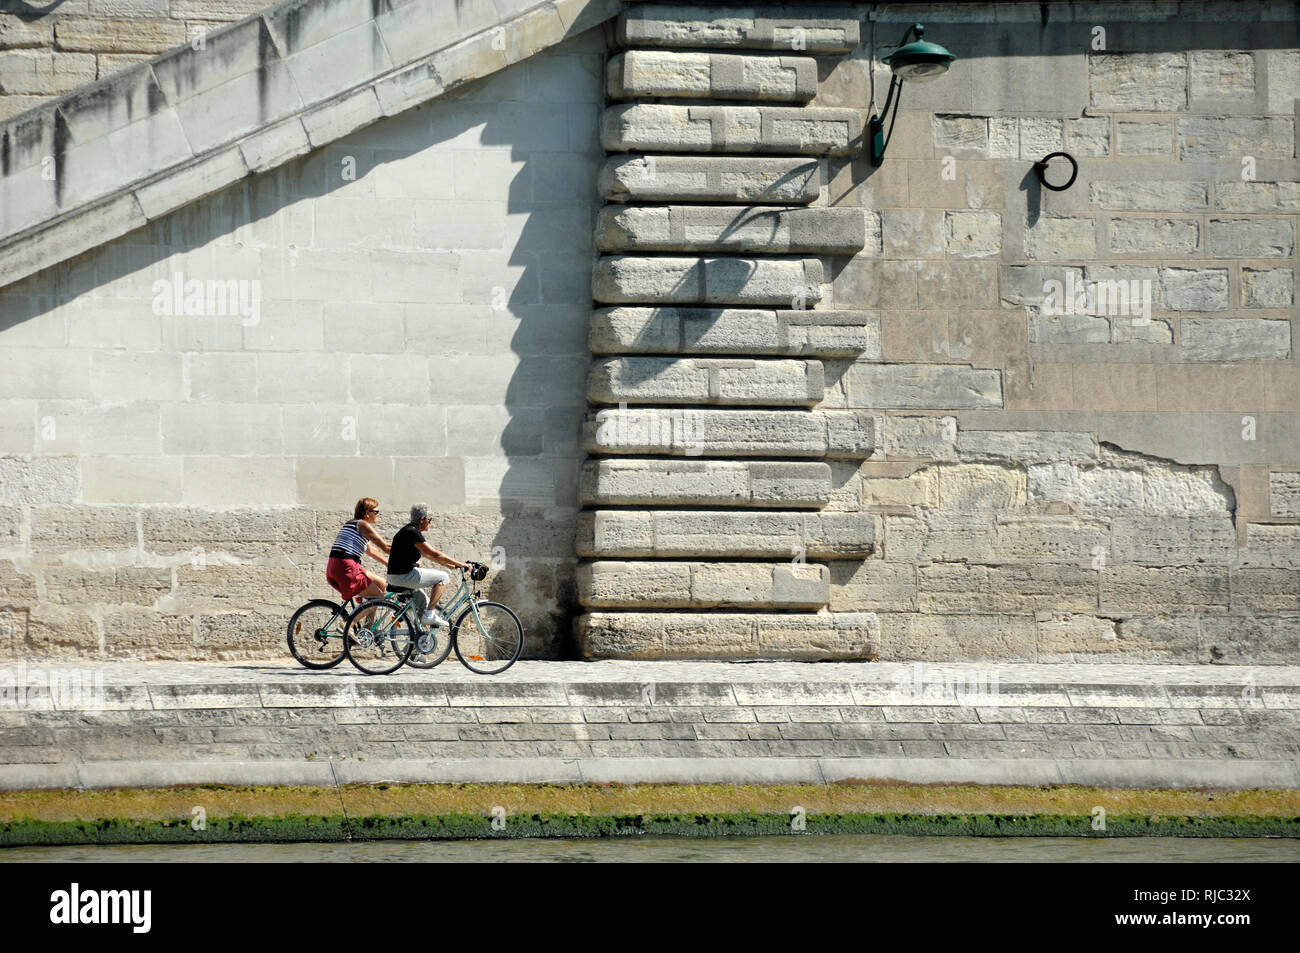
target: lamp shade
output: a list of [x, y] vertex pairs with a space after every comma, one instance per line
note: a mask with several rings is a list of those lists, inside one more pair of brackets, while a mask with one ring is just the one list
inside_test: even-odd
[[956, 57], [940, 45], [924, 40], [918, 39], [901, 47], [882, 59], [900, 79], [916, 82], [925, 82], [936, 78], [946, 72]]

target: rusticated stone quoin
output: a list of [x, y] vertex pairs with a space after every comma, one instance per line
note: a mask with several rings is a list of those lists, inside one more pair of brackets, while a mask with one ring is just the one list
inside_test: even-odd
[[763, 100], [791, 102], [807, 101], [817, 93], [817, 60], [802, 56], [759, 56], [730, 54], [677, 52], [657, 50], [632, 50], [612, 57], [607, 66], [607, 87], [610, 98], [663, 97]]
[[600, 410], [585, 425], [585, 442], [588, 453], [631, 454], [668, 454], [674, 456], [771, 456], [862, 459], [872, 454], [876, 446], [877, 418], [867, 413], [839, 411], [734, 410], [631, 408]]
[[779, 563], [648, 561], [599, 561], [580, 565], [577, 574], [579, 602], [587, 608], [641, 608], [664, 609], [701, 608], [797, 608], [817, 610], [829, 602], [829, 569], [824, 565], [801, 563]]
[[757, 304], [790, 307], [793, 302], [812, 304], [821, 299], [822, 264], [819, 259], [763, 258], [708, 258], [609, 256], [597, 260], [593, 273], [593, 296], [601, 303]]
[[782, 254], [799, 253], [853, 254], [867, 244], [867, 227], [862, 209], [755, 207], [670, 206], [664, 207], [608, 206], [601, 210], [596, 232], [597, 247], [603, 251], [726, 251]]
[[591, 459], [584, 465], [581, 483], [581, 500], [584, 505], [692, 505], [778, 508], [797, 507], [819, 508], [829, 502], [831, 491], [831, 468], [823, 462], [775, 461], [689, 461], [673, 459]]
[[702, 405], [813, 405], [821, 401], [824, 391], [823, 367], [819, 361], [785, 360], [757, 360], [737, 358], [673, 358], [623, 357], [594, 361], [589, 374], [588, 398], [593, 403], [691, 404]]
[[641, 151], [739, 153], [779, 153], [803, 155], [846, 155], [861, 149], [862, 117], [859, 111], [839, 108], [764, 106], [690, 106], [640, 103], [608, 107], [602, 121], [601, 142], [609, 152]]
[[877, 361], [880, 357], [879, 315], [860, 311], [679, 308], [624, 308], [601, 309], [593, 314], [588, 343], [594, 354], [639, 353], [760, 354], [857, 357]]
[[609, 201], [673, 201], [789, 204], [807, 204], [817, 199], [820, 191], [819, 160], [796, 157], [775, 157], [638, 155], [634, 156], [613, 156], [607, 160], [599, 179], [601, 194]]
[[810, 513], [673, 510], [637, 511], [601, 510], [581, 513], [578, 524], [577, 549], [579, 556], [648, 557], [767, 557], [840, 559], [867, 557], [874, 551], [875, 517], [860, 513]]
[[850, 52], [859, 44], [861, 15], [856, 8], [845, 6], [777, 6], [681, 5], [657, 3], [635, 3], [617, 20], [617, 38], [621, 44], [636, 47], [696, 47], [761, 49], [787, 51], [806, 50], [811, 53], [837, 54]]

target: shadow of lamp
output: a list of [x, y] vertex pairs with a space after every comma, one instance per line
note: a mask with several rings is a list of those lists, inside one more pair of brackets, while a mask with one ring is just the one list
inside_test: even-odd
[[[884, 107], [879, 115], [873, 114], [869, 121], [869, 132], [872, 166], [880, 166], [896, 120], [902, 85], [905, 80], [916, 82], [928, 82], [945, 73], [956, 57], [940, 45], [922, 39], [925, 29], [922, 24], [914, 24], [904, 33], [900, 47], [882, 60], [890, 67], [893, 74]], [[889, 119], [889, 134], [884, 134], [885, 119]], [[913, 35], [916, 39], [909, 43], [907, 38]], [[893, 107], [892, 118], [890, 114], [891, 103]]]

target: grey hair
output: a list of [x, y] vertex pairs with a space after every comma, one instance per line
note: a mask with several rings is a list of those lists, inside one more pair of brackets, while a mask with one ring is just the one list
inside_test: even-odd
[[410, 510], [410, 519], [413, 524], [428, 517], [429, 509], [428, 505], [424, 503], [415, 503]]

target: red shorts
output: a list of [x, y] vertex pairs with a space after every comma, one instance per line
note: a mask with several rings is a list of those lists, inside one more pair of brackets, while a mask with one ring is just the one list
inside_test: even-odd
[[335, 557], [329, 559], [327, 563], [327, 578], [330, 583], [341, 595], [346, 600], [355, 596], [367, 588], [370, 584], [369, 579], [359, 561]]

